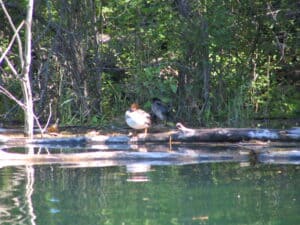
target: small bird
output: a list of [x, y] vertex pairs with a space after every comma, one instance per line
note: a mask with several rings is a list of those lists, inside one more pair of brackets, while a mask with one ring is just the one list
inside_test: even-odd
[[195, 129], [188, 128], [183, 125], [183, 124], [179, 122], [176, 124], [176, 128], [182, 132], [189, 133], [195, 134], [194, 133], [196, 132]]
[[57, 118], [54, 124], [50, 125], [47, 129], [47, 133], [54, 135], [58, 134], [59, 130], [59, 118]]
[[130, 109], [127, 110], [125, 114], [125, 120], [128, 125], [129, 126], [134, 129], [138, 130], [145, 129], [145, 135], [147, 134], [147, 130], [150, 126], [151, 125], [150, 114], [139, 108], [139, 106], [137, 103], [133, 103], [130, 108]]
[[164, 103], [158, 98], [153, 98], [152, 101], [151, 110], [153, 115], [163, 121], [167, 121], [170, 115], [170, 107]]

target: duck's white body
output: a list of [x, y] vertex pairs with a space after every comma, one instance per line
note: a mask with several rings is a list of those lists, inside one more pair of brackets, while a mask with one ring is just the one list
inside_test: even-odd
[[151, 124], [150, 116], [151, 115], [146, 112], [143, 110], [137, 108], [139, 107], [135, 104], [133, 104], [130, 109], [127, 110], [125, 114], [125, 120], [128, 125], [129, 126], [134, 129], [140, 130], [141, 129], [145, 129], [149, 128]]

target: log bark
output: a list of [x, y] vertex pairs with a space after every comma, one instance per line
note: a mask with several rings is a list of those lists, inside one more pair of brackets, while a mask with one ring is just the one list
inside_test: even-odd
[[[93, 146], [96, 150], [89, 148], [81, 147], [81, 151], [77, 153], [73, 147], [63, 149], [60, 153], [53, 153], [50, 148], [44, 147], [44, 151], [33, 152], [26, 154], [13, 152], [0, 147], [0, 168], [8, 166], [27, 165], [54, 164], [60, 164], [65, 166], [78, 167], [101, 167], [121, 165], [159, 165], [181, 165], [205, 163], [226, 163], [230, 162], [241, 163], [242, 166], [252, 165], [257, 163], [278, 164], [300, 164], [300, 152], [297, 148], [297, 145], [290, 145], [284, 149], [282, 145], [269, 143], [265, 145], [257, 144], [242, 144], [222, 143], [218, 144], [200, 143], [193, 146], [183, 144], [175, 145], [170, 150], [168, 145], [157, 145], [157, 144], [138, 146], [139, 145], [117, 144], [112, 146], [102, 145]], [[28, 148], [35, 149], [32, 146]]]
[[[68, 166], [98, 166], [127, 165], [136, 163], [140, 163], [150, 165], [171, 165], [218, 162], [237, 162], [249, 164], [264, 163], [299, 164], [300, 160], [299, 142], [300, 140], [300, 128], [294, 128], [286, 130], [242, 128], [244, 129], [230, 128], [198, 129], [185, 128], [182, 124], [177, 124], [177, 130], [161, 133], [148, 133], [147, 135], [141, 134], [132, 137], [120, 134], [115, 136], [107, 135], [83, 136], [40, 138], [29, 139], [25, 138], [7, 138], [0, 128], [0, 167], [16, 165], [54, 164], [58, 163]], [[25, 147], [25, 149], [32, 149], [27, 154], [14, 152], [14, 147]], [[57, 153], [57, 149], [61, 149], [61, 153]]]
[[184, 127], [182, 124], [178, 123], [177, 126], [177, 130], [171, 130], [170, 132], [158, 133], [148, 133], [147, 135], [141, 134], [131, 137], [125, 135], [113, 136], [99, 136], [91, 137], [87, 138], [87, 142], [92, 143], [102, 142], [107, 143], [132, 143], [139, 142], [137, 143], [158, 142], [237, 142], [254, 140], [265, 141], [300, 141], [300, 127], [297, 127], [286, 130], [270, 129], [244, 128], [231, 128], [193, 129]]
[[10, 161], [15, 161], [15, 163], [23, 163], [28, 162], [37, 163], [63, 163], [74, 164], [83, 162], [98, 161], [102, 161], [102, 164], [106, 160], [133, 162], [137, 161], [142, 162], [150, 162], [160, 164], [166, 164], [172, 162], [171, 164], [184, 164], [204, 162], [219, 162], [223, 161], [234, 162], [248, 161], [248, 154], [237, 154], [233, 152], [223, 151], [215, 152], [211, 152], [202, 150], [182, 149], [177, 149], [177, 151], [126, 151], [122, 150], [114, 151], [98, 151], [92, 152], [74, 153], [36, 154], [8, 153], [4, 151], [0, 150], [0, 157], [1, 161], [7, 160]]
[[177, 123], [177, 127], [179, 131], [173, 135], [173, 139], [176, 140], [194, 142], [200, 141], [209, 142], [236, 142], [253, 140], [270, 141], [300, 141], [300, 127], [297, 127], [286, 130], [272, 129], [245, 128], [224, 128], [202, 129], [192, 129], [184, 127], [181, 123]]
[[270, 129], [242, 128], [231, 128], [193, 129], [184, 127], [181, 123], [177, 123], [177, 130], [170, 130], [169, 132], [157, 133], [139, 134], [136, 136], [130, 136], [122, 134], [112, 136], [112, 135], [81, 136], [61, 137], [39, 138], [28, 139], [24, 138], [11, 138], [0, 134], [0, 145], [11, 146], [22, 146], [26, 145], [47, 146], [68, 146], [72, 147], [81, 146], [90, 146], [98, 144], [105, 144], [109, 145], [114, 144], [130, 144], [139, 143], [143, 144], [148, 143], [164, 143], [168, 144], [185, 142], [189, 143], [198, 142], [239, 142], [255, 140], [261, 141], [292, 142], [300, 142], [300, 127], [297, 127], [286, 130]]

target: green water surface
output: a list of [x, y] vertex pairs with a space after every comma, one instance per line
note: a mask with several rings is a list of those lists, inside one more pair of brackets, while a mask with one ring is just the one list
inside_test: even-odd
[[73, 225], [80, 224], [84, 225], [95, 224], [127, 225], [131, 224], [140, 225], [195, 224], [217, 224], [230, 225], [234, 224], [289, 225], [300, 225], [300, 165], [267, 165], [263, 164], [244, 166], [238, 163], [209, 163], [205, 164], [160, 166], [149, 166], [137, 165], [127, 166], [74, 168], [57, 165], [25, 166], [6, 167], [0, 169], [0, 224], [8, 224]]

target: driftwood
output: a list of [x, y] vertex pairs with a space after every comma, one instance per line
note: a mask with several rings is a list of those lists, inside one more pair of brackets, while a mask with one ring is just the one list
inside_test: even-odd
[[126, 151], [122, 150], [116, 151], [98, 151], [92, 152], [70, 153], [29, 154], [15, 153], [10, 153], [0, 150], [0, 158], [2, 162], [6, 160], [11, 163], [20, 164], [27, 162], [36, 164], [43, 163], [53, 163], [76, 164], [80, 164], [83, 162], [97, 162], [102, 165], [113, 164], [114, 162], [133, 163], [139, 162], [140, 163], [148, 163], [161, 165], [174, 164], [189, 164], [203, 162], [227, 162], [240, 162], [248, 160], [248, 154], [237, 154], [234, 152], [222, 151], [214, 152], [210, 152], [203, 150], [182, 149], [175, 151], [148, 151], [144, 152], [138, 151]]
[[300, 141], [300, 127], [297, 127], [286, 130], [271, 129], [245, 128], [224, 128], [202, 129], [192, 129], [184, 127], [180, 122], [176, 125], [179, 130], [176, 134], [174, 134], [173, 138], [183, 141], [193, 141], [216, 142], [236, 142], [253, 140], [272, 141]]
[[119, 144], [107, 146], [108, 145], [94, 145], [90, 147], [80, 148], [80, 151], [74, 151], [73, 147], [61, 149], [61, 152], [52, 152], [51, 148], [43, 147], [37, 148], [29, 147], [27, 148], [33, 150], [27, 154], [14, 152], [8, 148], [4, 148], [0, 149], [0, 167], [22, 165], [59, 164], [70, 167], [100, 167], [120, 165], [131, 166], [139, 165], [143, 166], [162, 165], [180, 165], [206, 163], [227, 162], [234, 162], [246, 165], [259, 163], [300, 164], [300, 151], [297, 143], [290, 143], [286, 144], [280, 143], [236, 143], [238, 144], [227, 143], [213, 144], [205, 143], [200, 144], [190, 145], [181, 144], [175, 145], [170, 150], [169, 145], [161, 145], [153, 144], [140, 146], [136, 145]]
[[158, 133], [139, 134], [135, 136], [122, 135], [122, 134], [113, 136], [109, 135], [83, 136], [60, 137], [40, 138], [29, 139], [21, 138], [9, 138], [0, 134], [0, 145], [11, 146], [22, 146], [26, 145], [47, 146], [57, 147], [62, 146], [71, 146], [71, 147], [92, 145], [99, 144], [113, 144], [154, 143], [170, 143], [168, 144], [186, 142], [190, 143], [195, 142], [238, 142], [254, 140], [265, 141], [288, 142], [300, 142], [300, 127], [297, 127], [286, 130], [270, 129], [244, 128], [217, 128], [193, 129], [184, 127], [181, 123], [177, 123], [177, 130], [172, 130], [168, 132]]
[[[86, 135], [63, 137], [55, 136], [55, 137], [27, 139], [25, 138], [13, 138], [0, 134], [0, 167], [15, 165], [20, 165], [51, 164], [56, 163], [68, 166], [103, 166], [141, 164], [146, 165], [171, 165], [216, 162], [269, 163], [300, 164], [300, 128], [294, 128], [286, 130], [267, 129], [235, 128], [193, 129], [184, 127], [182, 124], [177, 124], [177, 130], [172, 130], [168, 132], [156, 133], [140, 134], [136, 136], [130, 136], [121, 134], [115, 135], [98, 135], [90, 136]], [[27, 154], [14, 152], [14, 147], [26, 147]], [[61, 153], [57, 153], [57, 149], [61, 149]]]

